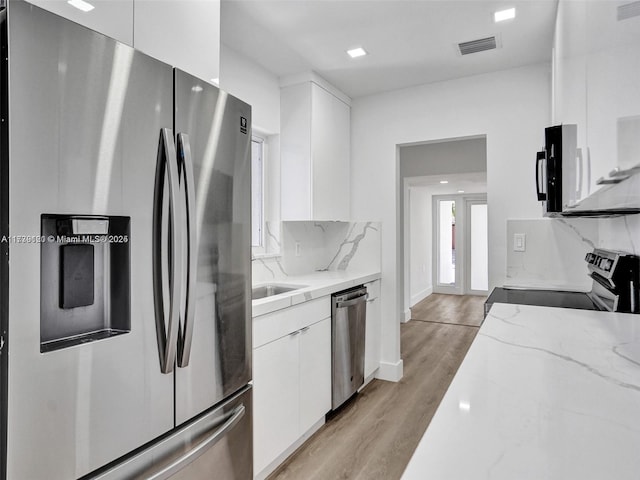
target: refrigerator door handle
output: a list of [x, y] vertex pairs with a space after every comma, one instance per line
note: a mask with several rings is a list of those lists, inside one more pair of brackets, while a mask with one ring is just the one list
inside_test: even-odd
[[[182, 217], [182, 211], [179, 207], [179, 181], [177, 160], [172, 129], [162, 128], [156, 171], [156, 180], [154, 196], [153, 231], [153, 282], [156, 328], [160, 360], [161, 372], [167, 374], [172, 372], [175, 364], [179, 323], [180, 301], [182, 297], [181, 283], [182, 269], [182, 235], [178, 227], [183, 224]], [[168, 322], [165, 326], [165, 315], [163, 273], [165, 266], [162, 246], [163, 236], [162, 224], [164, 215], [163, 204], [165, 176], [168, 171], [169, 209], [169, 253], [169, 308]]]
[[188, 135], [180, 132], [177, 137], [178, 154], [180, 159], [186, 207], [187, 223], [187, 256], [186, 297], [184, 317], [180, 328], [178, 344], [178, 367], [185, 367], [189, 365], [194, 323], [198, 244], [198, 238], [196, 212], [195, 184], [190, 144]]
[[228, 419], [209, 436], [195, 447], [190, 450], [184, 455], [178, 458], [151, 476], [147, 477], [147, 480], [164, 480], [170, 477], [198, 458], [225, 436], [226, 434], [238, 424], [245, 414], [246, 410], [245, 406], [241, 404], [230, 413]]

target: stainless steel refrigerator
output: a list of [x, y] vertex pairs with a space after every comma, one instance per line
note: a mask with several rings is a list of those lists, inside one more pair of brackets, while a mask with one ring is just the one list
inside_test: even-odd
[[11, 0], [1, 12], [0, 123], [0, 321], [2, 479], [18, 480], [100, 478], [248, 479], [252, 477], [250, 234], [250, 106], [203, 81], [115, 41], [22, 1]]

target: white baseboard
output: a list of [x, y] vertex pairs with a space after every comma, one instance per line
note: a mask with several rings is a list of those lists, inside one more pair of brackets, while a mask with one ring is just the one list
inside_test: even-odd
[[410, 309], [409, 309], [405, 311], [403, 315], [402, 323], [407, 323], [411, 318], [411, 313]]
[[421, 291], [417, 294], [411, 297], [411, 303], [410, 303], [412, 307], [433, 293], [433, 287], [431, 286]]
[[378, 370], [376, 376], [376, 378], [383, 380], [394, 382], [398, 382], [403, 376], [403, 360], [401, 359], [394, 363], [381, 362]]

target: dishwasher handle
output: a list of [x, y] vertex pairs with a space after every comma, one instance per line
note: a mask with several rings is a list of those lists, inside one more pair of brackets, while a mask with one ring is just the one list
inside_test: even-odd
[[347, 308], [366, 301], [369, 296], [368, 293], [364, 293], [366, 294], [344, 301], [337, 301], [336, 304], [336, 308]]

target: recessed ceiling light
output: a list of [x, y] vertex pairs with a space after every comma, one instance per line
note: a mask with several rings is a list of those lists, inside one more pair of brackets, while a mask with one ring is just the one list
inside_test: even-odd
[[458, 190], [458, 193], [464, 193], [464, 190]]
[[367, 55], [367, 53], [362, 47], [358, 47], [347, 51], [348, 55], [352, 58], [356, 58], [358, 57]]
[[438, 183], [443, 184], [447, 184], [450, 183], [446, 180], [442, 180]]
[[68, 2], [67, 3], [76, 8], [84, 12], [88, 12], [94, 9], [95, 7], [89, 3], [83, 0], [68, 0]]
[[504, 10], [496, 11], [494, 14], [494, 20], [495, 22], [499, 22], [515, 18], [516, 14], [515, 8], [510, 8]]

